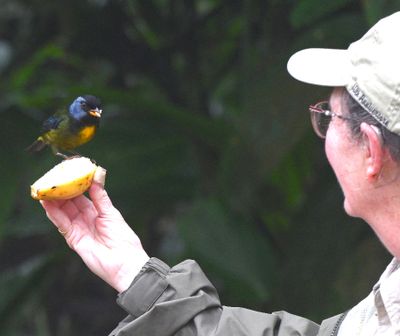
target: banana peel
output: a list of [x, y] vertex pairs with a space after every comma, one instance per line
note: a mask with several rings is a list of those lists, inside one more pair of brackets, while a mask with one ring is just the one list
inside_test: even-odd
[[65, 160], [55, 166], [31, 185], [31, 197], [36, 200], [60, 200], [73, 198], [82, 194], [90, 187], [93, 181], [95, 181], [104, 185], [106, 170], [92, 162], [89, 158], [83, 157], [73, 157]]

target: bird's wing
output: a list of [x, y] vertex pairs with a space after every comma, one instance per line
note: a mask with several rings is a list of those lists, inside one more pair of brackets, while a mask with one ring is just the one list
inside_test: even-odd
[[62, 122], [68, 118], [64, 115], [56, 113], [57, 114], [55, 114], [51, 116], [43, 122], [42, 127], [42, 132], [46, 132], [52, 130], [57, 129]]

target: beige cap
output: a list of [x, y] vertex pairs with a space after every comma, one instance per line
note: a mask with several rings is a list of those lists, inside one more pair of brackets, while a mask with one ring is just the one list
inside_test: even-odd
[[396, 12], [378, 22], [359, 40], [351, 44], [346, 50], [334, 49], [307, 49], [297, 52], [290, 58], [287, 66], [289, 72], [294, 78], [307, 83], [325, 86], [345, 86], [354, 99], [390, 131], [400, 135], [400, 12]]

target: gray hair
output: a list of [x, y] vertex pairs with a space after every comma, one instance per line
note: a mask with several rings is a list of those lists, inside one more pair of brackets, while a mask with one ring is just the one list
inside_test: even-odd
[[343, 88], [341, 93], [342, 101], [351, 119], [347, 120], [349, 126], [353, 136], [358, 140], [362, 138], [362, 133], [360, 127], [361, 123], [365, 122], [370, 125], [373, 125], [379, 129], [381, 133], [383, 141], [384, 146], [388, 149], [390, 154], [395, 161], [400, 162], [400, 136], [390, 131], [376, 120], [375, 118], [360, 105], [356, 102], [354, 98], [349, 94], [347, 90]]

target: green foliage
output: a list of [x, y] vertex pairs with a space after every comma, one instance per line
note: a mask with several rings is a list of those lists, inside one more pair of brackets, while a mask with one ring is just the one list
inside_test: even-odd
[[364, 0], [363, 4], [365, 15], [371, 25], [374, 24], [381, 18], [391, 14], [399, 10], [400, 6], [400, 2], [397, 0], [385, 0], [381, 1], [371, 0]]
[[355, 1], [349, 0], [332, 0], [328, 2], [323, 3], [317, 0], [300, 0], [296, 6], [293, 9], [290, 17], [292, 25], [297, 28], [301, 28], [302, 27], [324, 19], [324, 17], [333, 13], [345, 7]]
[[236, 215], [226, 209], [216, 200], [196, 200], [190, 208], [183, 212], [177, 220], [178, 225], [187, 248], [188, 255], [197, 255], [200, 263], [204, 263], [216, 277], [221, 277], [226, 280], [220, 289], [220, 294], [227, 296], [234, 296], [245, 304], [269, 299], [273, 276], [275, 272], [273, 253], [270, 248], [268, 238], [258, 235], [253, 223]]
[[0, 333], [6, 335], [105, 335], [124, 315], [114, 303], [116, 294], [87, 271], [76, 255], [70, 252], [39, 206], [29, 197], [29, 185], [58, 161], [49, 151], [33, 157], [23, 151], [38, 135], [42, 120], [58, 108], [64, 107], [77, 95], [89, 93], [99, 96], [104, 103], [101, 129], [95, 139], [79, 151], [108, 169], [107, 188], [114, 202], [141, 237], [148, 252], [174, 264], [186, 257], [197, 259], [218, 288], [224, 304], [269, 310], [286, 309], [318, 319], [345, 309], [358, 299], [351, 290], [352, 272], [348, 261], [373, 260], [370, 269], [357, 273], [359, 293], [373, 283], [387, 255], [370, 243], [371, 233], [343, 215], [341, 194], [324, 157], [323, 146], [311, 133], [305, 107], [329, 92], [297, 84], [285, 73], [286, 60], [295, 49], [313, 46], [343, 47], [366, 31], [369, 22], [399, 8], [398, 1], [330, 1], [323, 4], [319, 1], [138, 0], [116, 1], [104, 0], [47, 2], [43, 1], [3, 0], [0, 21], [0, 114], [2, 121], [1, 163], [2, 193], [0, 200]]

